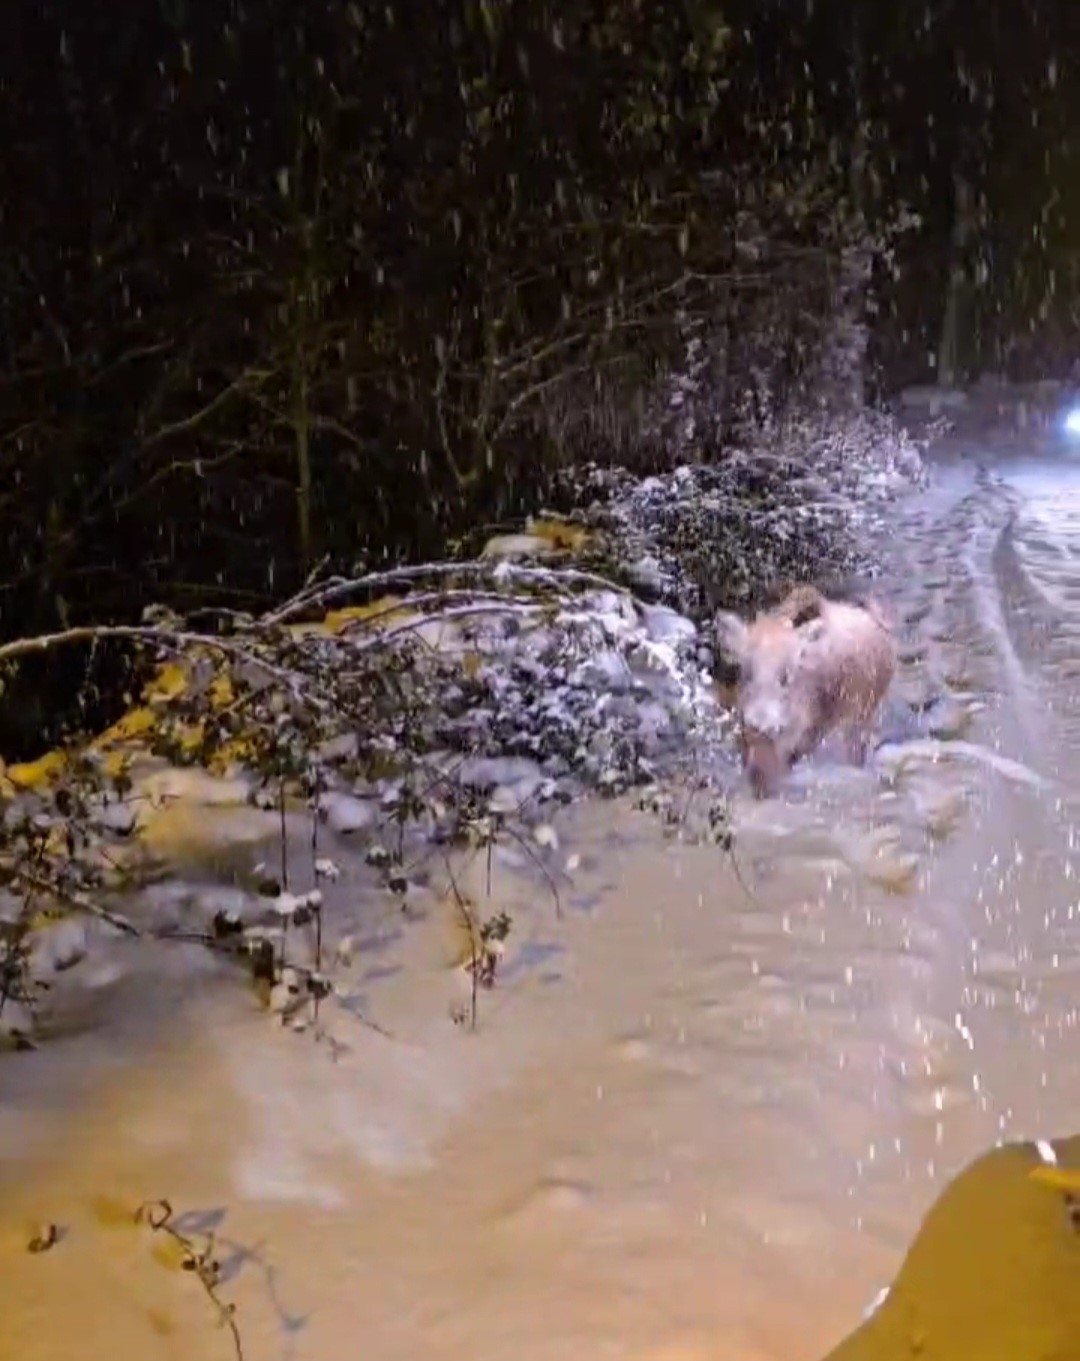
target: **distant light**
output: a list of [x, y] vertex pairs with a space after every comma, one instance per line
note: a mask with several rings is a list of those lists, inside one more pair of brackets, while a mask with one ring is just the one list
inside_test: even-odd
[[1069, 411], [1065, 417], [1064, 424], [1065, 431], [1069, 434], [1076, 437], [1080, 437], [1080, 407], [1074, 407]]

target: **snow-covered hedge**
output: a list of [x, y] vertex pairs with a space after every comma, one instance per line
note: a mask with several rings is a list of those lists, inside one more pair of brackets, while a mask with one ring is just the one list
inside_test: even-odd
[[821, 581], [852, 574], [873, 575], [876, 567], [867, 549], [880, 525], [883, 508], [898, 494], [920, 484], [925, 476], [920, 446], [890, 417], [870, 410], [840, 419], [817, 415], [760, 432], [754, 444], [726, 451], [718, 461], [687, 463], [666, 474], [639, 479], [623, 470], [592, 465], [567, 476], [584, 521], [604, 536], [594, 556], [597, 565], [632, 587], [700, 621], [715, 607], [748, 608], [795, 580]]

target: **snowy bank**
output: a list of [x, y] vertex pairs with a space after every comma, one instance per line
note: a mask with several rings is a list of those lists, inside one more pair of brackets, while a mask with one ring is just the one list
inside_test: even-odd
[[[324, 582], [263, 619], [223, 618], [220, 634], [197, 634], [161, 614], [141, 628], [98, 631], [165, 656], [138, 707], [86, 744], [2, 772], [0, 837], [0, 1028], [19, 1044], [31, 1043], [49, 986], [88, 954], [87, 933], [56, 943], [55, 917], [89, 922], [96, 940], [146, 934], [199, 941], [247, 960], [271, 1010], [287, 1017], [326, 994], [322, 947], [334, 948], [334, 933], [322, 919], [323, 891], [339, 872], [322, 843], [333, 843], [366, 871], [369, 889], [406, 903], [429, 890], [435, 863], [512, 843], [544, 869], [559, 848], [551, 816], [591, 790], [613, 795], [672, 775], [724, 727], [693, 623], [664, 605], [647, 603], [585, 571], [522, 566], [491, 559], [413, 568], [354, 581]], [[492, 976], [502, 927], [478, 919], [462, 897], [475, 973]], [[232, 907], [192, 889], [192, 878], [234, 881], [241, 862], [249, 873]], [[286, 937], [317, 922], [320, 946], [304, 945], [300, 964], [284, 949]], [[145, 894], [161, 878], [174, 880], [176, 895]], [[6, 645], [9, 658], [34, 645]]]
[[[123, 638], [158, 661], [143, 702], [105, 733], [33, 763], [1, 771], [0, 1025], [25, 1041], [36, 1006], [35, 960], [53, 976], [84, 958], [84, 935], [40, 951], [42, 915], [77, 916], [107, 935], [162, 933], [162, 917], [130, 916], [131, 897], [162, 876], [235, 876], [235, 857], [260, 864], [242, 908], [191, 909], [186, 889], [167, 907], [165, 931], [247, 956], [272, 1008], [284, 1014], [322, 994], [323, 892], [338, 868], [319, 848], [330, 837], [367, 869], [373, 890], [405, 902], [432, 883], [431, 861], [500, 848], [530, 860], [554, 881], [559, 838], [551, 825], [559, 809], [590, 794], [616, 795], [638, 788], [642, 804], [672, 818], [674, 787], [704, 789], [709, 806], [701, 833], [726, 846], [721, 752], [730, 745], [731, 717], [718, 701], [707, 622], [716, 603], [746, 605], [793, 579], [873, 569], [862, 546], [890, 499], [922, 477], [918, 450], [883, 419], [866, 416], [853, 423], [788, 429], [715, 465], [689, 464], [644, 480], [594, 466], [574, 475], [576, 514], [532, 520], [521, 532], [490, 541], [479, 557], [314, 583], [260, 619], [224, 612], [214, 633], [191, 631], [181, 619], [154, 610], [141, 627], [89, 629], [0, 647], [0, 662], [37, 649], [95, 637]], [[505, 927], [479, 922], [461, 899], [476, 972], [493, 964]], [[298, 972], [282, 947], [289, 930], [317, 923], [320, 943]], [[297, 845], [307, 845], [301, 894], [295, 893]]]

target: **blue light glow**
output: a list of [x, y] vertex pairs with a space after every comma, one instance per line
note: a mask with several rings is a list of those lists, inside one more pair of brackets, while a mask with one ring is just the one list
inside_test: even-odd
[[1070, 435], [1076, 437], [1080, 437], [1080, 407], [1073, 407], [1066, 415], [1064, 421], [1064, 430]]

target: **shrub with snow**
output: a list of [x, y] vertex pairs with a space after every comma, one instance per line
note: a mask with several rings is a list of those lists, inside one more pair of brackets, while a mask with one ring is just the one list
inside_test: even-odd
[[635, 589], [699, 620], [717, 606], [743, 608], [756, 604], [795, 580], [819, 581], [856, 574], [873, 575], [875, 566], [867, 547], [882, 522], [883, 508], [901, 491], [919, 485], [925, 476], [920, 447], [886, 414], [862, 411], [839, 418], [816, 415], [762, 431], [753, 445], [728, 450], [713, 462], [686, 463], [666, 473], [640, 479], [621, 469], [592, 465], [566, 474], [570, 495], [582, 506], [582, 518], [600, 532], [601, 541], [593, 556], [594, 565]]

